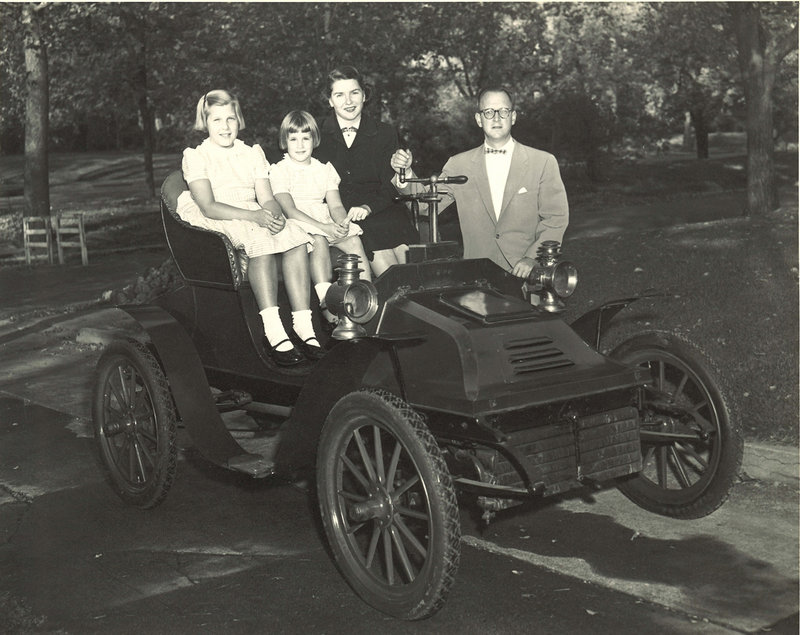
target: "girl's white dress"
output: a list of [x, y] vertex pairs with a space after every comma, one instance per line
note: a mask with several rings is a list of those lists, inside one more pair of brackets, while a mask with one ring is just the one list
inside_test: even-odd
[[[329, 190], [338, 190], [340, 178], [336, 170], [331, 163], [324, 164], [312, 157], [309, 164], [301, 164], [286, 156], [285, 158], [272, 166], [270, 173], [270, 178], [273, 194], [284, 193], [290, 194], [297, 208], [321, 223], [335, 223], [325, 202], [325, 196]], [[351, 237], [361, 235], [363, 231], [358, 224], [350, 222], [347, 236], [336, 239], [321, 232], [319, 228], [305, 221], [294, 219], [296, 223], [305, 229], [310, 234], [325, 235], [331, 245]]]
[[[215, 200], [246, 210], [257, 210], [261, 207], [256, 200], [255, 181], [259, 178], [269, 178], [270, 166], [260, 145], [249, 146], [237, 138], [231, 148], [224, 148], [206, 139], [197, 147], [184, 149], [182, 164], [183, 176], [187, 183], [205, 178], [210, 181]], [[206, 217], [194, 201], [189, 191], [184, 191], [177, 200], [177, 213], [184, 220], [192, 225], [226, 234], [235, 248], [244, 250], [248, 257], [253, 257], [284, 252], [299, 245], [306, 244], [311, 251], [311, 241], [306, 231], [295, 221], [287, 218], [285, 227], [275, 235], [266, 228], [248, 220], [220, 220]]]

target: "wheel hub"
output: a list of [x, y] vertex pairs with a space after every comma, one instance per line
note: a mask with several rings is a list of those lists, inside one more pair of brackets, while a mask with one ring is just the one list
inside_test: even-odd
[[105, 435], [111, 437], [122, 433], [130, 437], [136, 434], [138, 422], [136, 416], [132, 411], [128, 411], [119, 420], [106, 422], [104, 426]]
[[375, 487], [367, 500], [361, 502], [353, 503], [349, 508], [349, 514], [352, 520], [359, 522], [364, 522], [370, 520], [376, 520], [383, 526], [387, 526], [391, 523], [394, 513], [394, 506], [391, 496], [387, 493], [383, 487]]
[[137, 420], [135, 414], [130, 410], [126, 415], [124, 421], [124, 427], [125, 433], [129, 436], [134, 436], [136, 432]]

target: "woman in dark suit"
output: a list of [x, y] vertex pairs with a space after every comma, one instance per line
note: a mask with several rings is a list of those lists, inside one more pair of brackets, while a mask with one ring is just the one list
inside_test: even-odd
[[392, 201], [397, 192], [393, 184], [394, 171], [389, 161], [399, 145], [396, 131], [389, 125], [372, 118], [362, 111], [366, 98], [361, 76], [354, 67], [344, 66], [328, 74], [329, 103], [334, 112], [321, 124], [321, 141], [313, 155], [323, 163], [331, 162], [341, 178], [339, 191], [350, 220], [359, 224], [363, 230], [362, 241], [368, 256], [373, 273], [377, 277], [392, 265], [405, 262], [408, 245], [418, 241], [418, 234], [404, 205]]

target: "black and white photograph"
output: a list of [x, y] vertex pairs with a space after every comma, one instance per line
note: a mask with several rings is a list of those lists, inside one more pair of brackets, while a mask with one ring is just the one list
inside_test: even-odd
[[26, 2], [0, 1], [0, 632], [15, 635], [235, 634], [344, 635], [797, 634], [800, 627], [800, 301], [798, 297], [798, 13], [797, 1], [313, 2]]

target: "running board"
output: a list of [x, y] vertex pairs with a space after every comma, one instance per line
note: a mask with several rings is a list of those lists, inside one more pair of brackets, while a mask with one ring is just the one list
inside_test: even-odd
[[255, 478], [264, 478], [272, 475], [275, 471], [275, 462], [258, 454], [246, 453], [229, 458], [227, 463], [227, 467], [232, 470], [245, 473]]
[[275, 458], [280, 442], [280, 434], [251, 434], [245, 433], [237, 438], [242, 451], [227, 460], [227, 468], [245, 473], [255, 478], [264, 478], [272, 475], [276, 472]]

